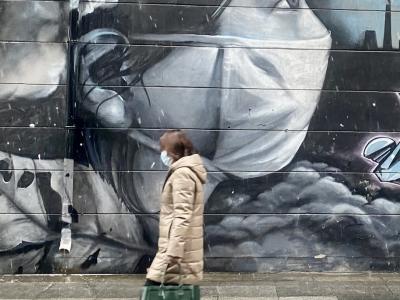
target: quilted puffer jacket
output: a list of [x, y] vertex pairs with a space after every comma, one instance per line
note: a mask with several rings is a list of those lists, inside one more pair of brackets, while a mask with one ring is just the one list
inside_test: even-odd
[[[160, 211], [159, 239], [158, 244], [158, 251], [154, 260], [151, 266], [148, 270], [147, 278], [156, 282], [175, 283], [194, 284], [202, 280], [203, 274], [203, 219], [204, 203], [203, 186], [206, 181], [207, 174], [201, 158], [197, 153], [193, 155], [184, 157], [173, 163], [170, 168], [162, 193]], [[170, 256], [180, 258], [180, 263], [168, 264], [167, 257]]]

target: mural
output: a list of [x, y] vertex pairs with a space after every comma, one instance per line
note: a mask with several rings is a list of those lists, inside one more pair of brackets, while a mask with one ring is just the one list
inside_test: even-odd
[[204, 160], [210, 175], [206, 188], [206, 267], [207, 271], [370, 270], [398, 270], [400, 265], [400, 185], [400, 125], [398, 118], [400, 111], [400, 3], [396, 0], [329, 0], [176, 0], [108, 2], [70, 1], [0, 1], [1, 28], [0, 117], [0, 198], [0, 273], [143, 273], [149, 265], [157, 245], [159, 196], [166, 171], [159, 159], [158, 138], [168, 128], [185, 128]]
[[376, 162], [378, 166], [374, 172], [378, 177], [381, 181], [388, 182], [395, 182], [399, 180], [400, 155], [399, 153], [400, 149], [400, 145], [396, 145], [395, 141], [389, 138], [376, 138], [369, 143], [364, 150], [364, 156], [371, 159]]

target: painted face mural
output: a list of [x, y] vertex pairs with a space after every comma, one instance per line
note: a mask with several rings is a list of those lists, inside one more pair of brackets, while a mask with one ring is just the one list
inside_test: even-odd
[[[1, 136], [3, 181], [0, 186], [4, 199], [0, 251], [5, 258], [0, 264], [1, 272], [144, 272], [157, 247], [159, 197], [166, 170], [160, 159], [158, 139], [167, 128], [184, 128], [202, 156], [210, 173], [206, 188], [206, 268], [211, 271], [346, 270], [398, 269], [398, 258], [399, 168], [399, 56], [400, 10], [396, 1], [378, 1], [232, 0], [204, 1], [167, 1], [111, 2], [31, 3], [39, 13], [31, 33], [12, 25], [23, 18], [18, 12], [27, 4], [13, 3], [2, 4], [12, 17], [2, 19], [1, 39], [23, 41], [19, 47], [5, 42], [0, 94], [4, 111], [17, 129], [5, 129]], [[71, 35], [69, 49], [65, 45], [68, 29]], [[46, 13], [47, 5], [55, 10], [51, 16]], [[59, 248], [68, 248], [68, 254], [59, 253]], [[313, 258], [320, 254], [327, 258], [321, 261]]]

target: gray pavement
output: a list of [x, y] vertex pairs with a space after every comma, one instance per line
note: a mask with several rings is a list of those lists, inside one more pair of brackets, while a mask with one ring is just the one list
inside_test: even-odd
[[[202, 300], [238, 300], [242, 299], [265, 300], [369, 300], [375, 299], [386, 300], [400, 299], [400, 276], [396, 273], [285, 273], [251, 274], [214, 273], [207, 274], [201, 285]], [[79, 299], [128, 300], [139, 299], [140, 291], [145, 278], [140, 275], [56, 275], [50, 276], [32, 275], [0, 276], [0, 299], [61, 299], [66, 300]]]

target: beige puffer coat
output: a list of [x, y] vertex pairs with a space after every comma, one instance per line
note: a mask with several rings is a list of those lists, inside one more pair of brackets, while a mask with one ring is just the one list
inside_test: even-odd
[[168, 265], [167, 260], [168, 255], [181, 258], [180, 266], [181, 278], [183, 284], [194, 284], [202, 280], [203, 274], [203, 219], [204, 203], [203, 186], [206, 181], [207, 174], [200, 156], [196, 154], [189, 156], [183, 157], [171, 165], [163, 190], [161, 199], [160, 216], [160, 226], [158, 246], [158, 252], [151, 266], [148, 270], [147, 279], [158, 282], [162, 282], [163, 273], [165, 272], [164, 283], [179, 283], [179, 265]]

